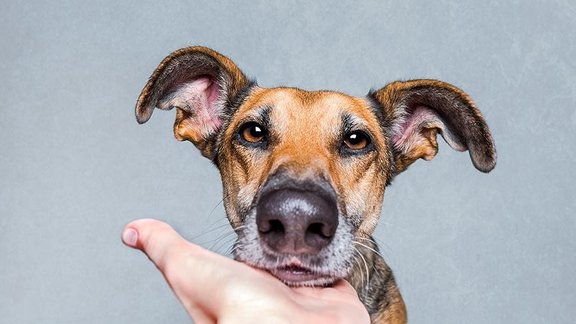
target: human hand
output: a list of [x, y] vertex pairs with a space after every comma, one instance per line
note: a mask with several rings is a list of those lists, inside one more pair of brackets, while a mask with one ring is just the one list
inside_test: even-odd
[[356, 292], [348, 282], [341, 280], [332, 287], [323, 288], [315, 287], [289, 287], [270, 274], [204, 249], [185, 240], [166, 223], [149, 219], [143, 219], [132, 222], [125, 227], [122, 237], [124, 243], [145, 253], [161, 272], [169, 285], [188, 313], [198, 323], [255, 323], [259, 322], [274, 323], [371, 323], [366, 309], [359, 300]]

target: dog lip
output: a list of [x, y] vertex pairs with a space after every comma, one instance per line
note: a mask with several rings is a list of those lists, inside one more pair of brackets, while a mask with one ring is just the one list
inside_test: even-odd
[[303, 265], [301, 261], [293, 258], [290, 262], [267, 270], [273, 275], [285, 283], [290, 286], [301, 286], [305, 285], [319, 286], [323, 286], [334, 281], [336, 280], [332, 276], [315, 271], [304, 265]]
[[313, 271], [305, 267], [297, 265], [289, 265], [285, 266], [274, 269], [274, 271], [279, 272], [288, 272], [297, 275], [302, 275], [313, 274]]
[[319, 287], [324, 287], [331, 286], [340, 279], [345, 277], [345, 274], [332, 271], [328, 269], [319, 269], [316, 267], [311, 267], [306, 260], [302, 260], [300, 256], [282, 256], [287, 259], [280, 262], [252, 262], [248, 260], [235, 259], [253, 267], [269, 273], [281, 281], [288, 286], [297, 287], [303, 286], [310, 287], [314, 286]]
[[292, 266], [284, 266], [268, 270], [276, 277], [286, 283], [290, 285], [298, 285], [299, 283], [312, 282], [324, 276], [318, 274], [308, 268], [300, 266], [290, 265]]

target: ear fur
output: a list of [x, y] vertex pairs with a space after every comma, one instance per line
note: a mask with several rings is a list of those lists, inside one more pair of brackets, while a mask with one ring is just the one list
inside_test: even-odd
[[471, 159], [475, 167], [482, 172], [490, 172], [496, 165], [496, 152], [494, 142], [487, 125], [481, 113], [467, 94], [453, 85], [441, 81], [421, 79], [423, 80], [396, 81], [368, 95], [378, 102], [381, 107], [386, 124], [391, 125], [390, 136], [395, 161], [396, 173], [400, 173], [416, 160], [420, 158], [430, 160], [435, 156], [438, 150], [436, 136], [438, 132], [453, 149], [460, 151], [469, 150]]
[[136, 104], [136, 119], [141, 124], [147, 122], [150, 118], [155, 107], [160, 109], [167, 110], [177, 108], [176, 118], [174, 126], [174, 135], [179, 141], [187, 140], [193, 142], [207, 158], [213, 158], [217, 134], [231, 112], [227, 111], [238, 96], [252, 84], [231, 60], [215, 51], [205, 47], [196, 46], [181, 49], [172, 53], [163, 60], [156, 69], [143, 89]]

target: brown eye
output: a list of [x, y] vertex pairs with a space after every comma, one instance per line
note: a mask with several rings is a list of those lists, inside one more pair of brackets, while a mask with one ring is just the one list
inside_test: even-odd
[[365, 133], [361, 131], [355, 131], [349, 133], [345, 135], [344, 139], [344, 143], [347, 148], [351, 150], [361, 150], [366, 148], [370, 144], [370, 140], [369, 136]]
[[266, 138], [267, 132], [265, 128], [261, 125], [255, 122], [248, 122], [241, 127], [240, 134], [241, 138], [247, 142], [252, 143], [257, 143], [261, 142]]

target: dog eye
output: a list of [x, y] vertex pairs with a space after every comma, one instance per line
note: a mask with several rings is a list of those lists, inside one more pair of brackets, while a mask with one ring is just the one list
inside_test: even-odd
[[265, 128], [261, 125], [255, 122], [248, 122], [242, 126], [239, 133], [242, 139], [250, 143], [257, 143], [261, 142], [266, 138], [267, 132]]
[[361, 150], [367, 147], [371, 143], [370, 138], [367, 134], [361, 131], [354, 131], [345, 135], [344, 139], [344, 143], [347, 148], [351, 150]]

